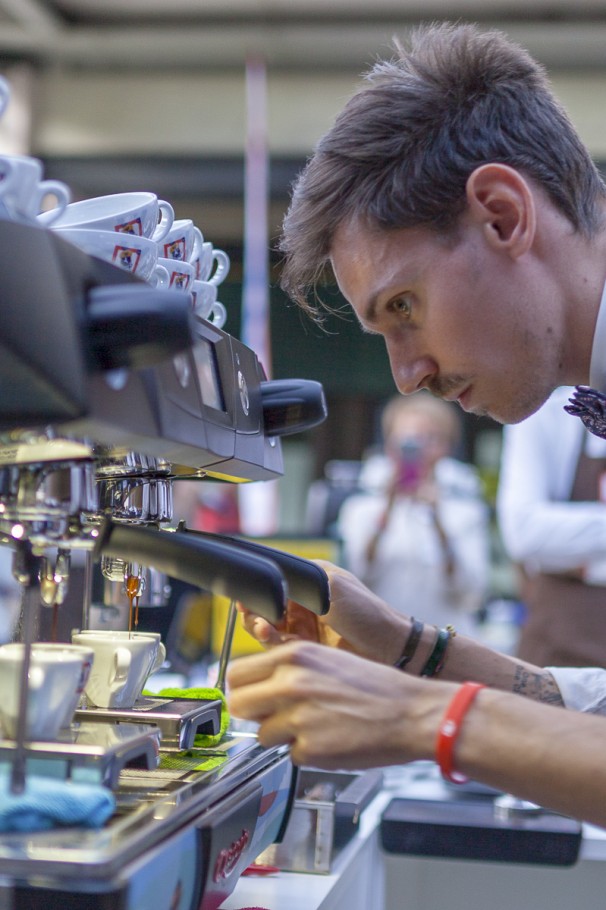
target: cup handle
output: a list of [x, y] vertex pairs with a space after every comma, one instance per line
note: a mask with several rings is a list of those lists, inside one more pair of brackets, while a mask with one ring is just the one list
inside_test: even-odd
[[155, 268], [149, 282], [153, 287], [164, 288], [170, 288], [170, 275], [167, 269], [163, 265], [159, 264]]
[[190, 260], [191, 263], [196, 263], [196, 279], [198, 278], [199, 266], [199, 259], [201, 255], [204, 241], [203, 235], [200, 229], [196, 226], [193, 227], [194, 240]]
[[158, 643], [158, 652], [154, 664], [151, 669], [150, 674], [155, 672], [161, 667], [164, 662], [166, 658], [166, 649], [163, 643], [160, 640]]
[[228, 254], [224, 251], [220, 249], [213, 249], [213, 261], [216, 262], [216, 266], [215, 270], [208, 279], [209, 282], [215, 285], [222, 283], [227, 276], [230, 266], [230, 260]]
[[60, 181], [46, 180], [39, 183], [38, 188], [36, 210], [33, 214], [36, 215], [40, 212], [43, 200], [48, 196], [54, 196], [57, 201], [56, 206], [49, 210], [44, 224], [48, 226], [55, 222], [61, 215], [71, 200], [71, 192], [67, 185]]
[[215, 301], [206, 319], [213, 324], [216, 328], [221, 328], [225, 325], [227, 314], [225, 306], [219, 301]]
[[113, 663], [108, 681], [112, 694], [121, 691], [124, 687], [128, 678], [128, 674], [131, 662], [131, 654], [129, 650], [125, 648], [118, 647], [114, 653]]
[[175, 216], [174, 210], [170, 203], [164, 200], [159, 200], [158, 204], [161, 216], [158, 224], [152, 235], [151, 239], [157, 243], [164, 239], [170, 230], [173, 224]]

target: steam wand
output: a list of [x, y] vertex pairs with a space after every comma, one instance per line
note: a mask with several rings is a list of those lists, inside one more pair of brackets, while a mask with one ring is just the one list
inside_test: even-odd
[[227, 667], [229, 662], [238, 612], [237, 609], [237, 601], [232, 599], [229, 606], [228, 614], [222, 647], [219, 660], [218, 676], [214, 687], [218, 689], [225, 694], [225, 683]]

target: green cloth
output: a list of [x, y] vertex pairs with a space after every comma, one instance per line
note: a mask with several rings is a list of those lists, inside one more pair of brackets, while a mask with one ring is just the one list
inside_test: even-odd
[[199, 749], [211, 747], [219, 743], [227, 730], [230, 718], [225, 695], [220, 689], [208, 687], [200, 687], [198, 688], [166, 688], [156, 693], [142, 692], [145, 696], [155, 697], [189, 699], [206, 701], [220, 699], [222, 704], [219, 734], [197, 734], [194, 739], [194, 747]]
[[224, 755], [208, 757], [198, 750], [193, 749], [176, 753], [162, 753], [159, 768], [165, 770], [184, 771], [182, 772], [195, 771], [209, 771], [219, 766], [226, 761], [227, 756]]

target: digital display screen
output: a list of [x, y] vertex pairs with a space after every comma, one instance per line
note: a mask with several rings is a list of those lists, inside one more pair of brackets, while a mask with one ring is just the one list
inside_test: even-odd
[[204, 339], [200, 339], [193, 347], [193, 352], [196, 365], [199, 385], [203, 403], [207, 406], [224, 412], [224, 403], [220, 385], [215, 353], [213, 344]]

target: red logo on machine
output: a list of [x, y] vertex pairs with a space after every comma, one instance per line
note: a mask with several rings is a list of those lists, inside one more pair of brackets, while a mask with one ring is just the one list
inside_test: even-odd
[[235, 840], [230, 846], [220, 851], [217, 857], [214, 869], [213, 879], [216, 883], [222, 880], [226, 880], [233, 871], [237, 864], [250, 840], [250, 835], [249, 831], [244, 829], [240, 837]]

